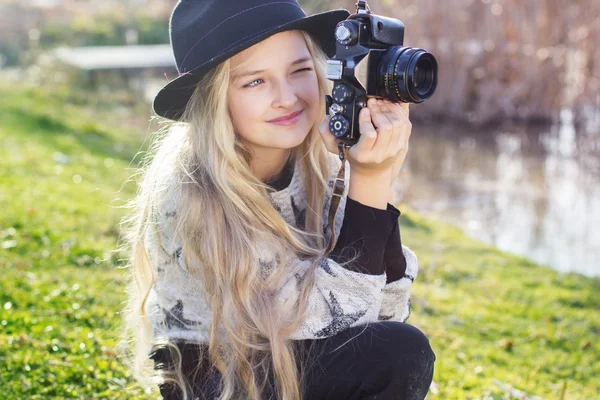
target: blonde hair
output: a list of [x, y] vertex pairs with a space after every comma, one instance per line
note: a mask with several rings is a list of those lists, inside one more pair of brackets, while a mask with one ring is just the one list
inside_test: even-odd
[[[327, 245], [323, 232], [323, 213], [333, 155], [327, 151], [318, 131], [318, 124], [323, 120], [325, 107], [324, 95], [331, 90], [330, 81], [325, 78], [326, 56], [309, 34], [301, 31], [314, 62], [319, 88], [319, 115], [304, 142], [292, 150], [292, 156], [302, 163], [302, 180], [306, 193], [306, 230], [302, 231], [287, 223], [269, 200], [269, 187], [254, 176], [250, 168], [251, 152], [237, 136], [228, 113], [226, 94], [230, 76], [230, 60], [225, 61], [205, 76], [197, 86], [180, 122], [171, 122], [159, 132], [138, 173], [142, 178], [136, 196], [130, 204], [133, 212], [121, 221], [126, 226], [123, 247], [130, 255], [127, 266], [130, 272], [127, 304], [123, 312], [124, 334], [120, 347], [135, 377], [141, 385], [147, 387], [163, 382], [174, 382], [182, 391], [185, 399], [191, 399], [190, 384], [181, 372], [181, 355], [176, 345], [165, 340], [159, 343], [153, 336], [145, 307], [155, 276], [144, 243], [145, 235], [153, 226], [164, 189], [160, 187], [161, 177], [170, 168], [177, 176], [179, 199], [175, 233], [180, 239], [190, 279], [202, 282], [204, 295], [212, 313], [208, 344], [210, 361], [222, 375], [223, 388], [221, 399], [243, 398], [260, 399], [271, 371], [275, 375], [275, 398], [294, 400], [302, 398], [303, 368], [297, 369], [295, 359], [302, 359], [302, 367], [311, 356], [298, 353], [289, 337], [299, 325], [307, 308], [308, 296], [314, 285], [314, 272], [325, 253]], [[280, 315], [275, 311], [273, 297], [286, 275], [286, 265], [293, 257], [302, 257], [312, 262], [302, 279], [298, 306], [290, 315]], [[266, 243], [280, 256], [279, 264], [265, 280], [258, 262], [257, 243]], [[169, 349], [176, 363], [174, 370], [155, 371], [147, 355], [157, 346]]]

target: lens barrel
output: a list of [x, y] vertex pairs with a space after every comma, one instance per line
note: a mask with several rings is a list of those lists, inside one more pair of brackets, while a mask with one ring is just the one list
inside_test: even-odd
[[425, 101], [433, 95], [437, 86], [438, 74], [438, 65], [434, 56], [423, 49], [398, 46], [388, 48], [379, 60], [377, 68], [377, 92], [393, 102], [419, 103]]

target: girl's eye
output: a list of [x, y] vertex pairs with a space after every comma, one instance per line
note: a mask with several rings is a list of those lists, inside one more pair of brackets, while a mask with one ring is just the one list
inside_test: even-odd
[[304, 68], [297, 71], [295, 72], [310, 71], [313, 69], [309, 67], [306, 68]]
[[[243, 86], [246, 87], [255, 87], [259, 85], [260, 84], [256, 82], [259, 82], [263, 80], [259, 78], [252, 81], [245, 85]], [[308, 67], [306, 68], [305, 68], [295, 71], [296, 72], [310, 71], [313, 69], [309, 67]]]
[[246, 87], [254, 87], [259, 85], [257, 84], [253, 84], [260, 81], [262, 81], [262, 79], [256, 79], [252, 81], [245, 85], [243, 86]]

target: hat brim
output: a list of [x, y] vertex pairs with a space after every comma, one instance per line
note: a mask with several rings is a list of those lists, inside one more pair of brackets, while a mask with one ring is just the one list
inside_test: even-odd
[[172, 120], [179, 121], [200, 79], [212, 68], [241, 51], [277, 33], [292, 30], [303, 30], [312, 34], [330, 58], [335, 54], [335, 47], [334, 34], [337, 23], [347, 18], [351, 14], [346, 10], [333, 10], [322, 13], [311, 15], [274, 28], [268, 31], [260, 33], [247, 39], [204, 64], [191, 71], [185, 73], [171, 81], [162, 88], [155, 97], [153, 103], [153, 111], [160, 116]]

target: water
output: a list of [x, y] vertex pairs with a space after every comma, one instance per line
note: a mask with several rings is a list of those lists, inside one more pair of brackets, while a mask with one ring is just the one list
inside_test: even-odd
[[562, 272], [574, 271], [591, 276], [600, 276], [600, 127], [597, 121], [575, 129], [570, 111], [561, 112], [560, 123], [547, 127], [514, 126], [494, 131], [466, 131], [462, 128], [447, 126], [415, 125], [411, 136], [409, 154], [396, 185], [396, 200], [406, 204], [426, 215], [445, 220], [463, 229], [468, 235], [492, 244], [503, 250], [522, 255]]

